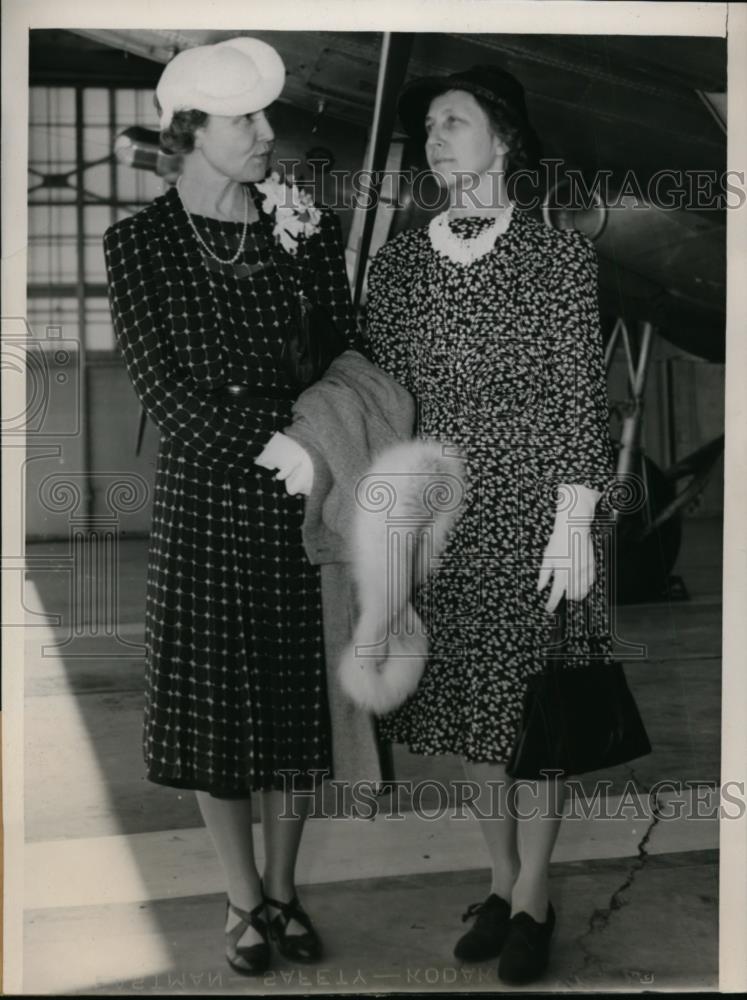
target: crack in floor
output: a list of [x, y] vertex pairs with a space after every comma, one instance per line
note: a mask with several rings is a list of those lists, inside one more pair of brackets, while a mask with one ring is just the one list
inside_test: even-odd
[[[646, 865], [650, 857], [647, 847], [654, 830], [661, 820], [661, 805], [658, 791], [654, 794], [651, 788], [645, 786], [636, 777], [634, 769], [629, 767], [630, 779], [638, 790], [645, 792], [652, 804], [652, 818], [637, 846], [638, 856], [632, 864], [624, 881], [611, 895], [607, 907], [597, 908], [590, 915], [586, 930], [575, 938], [575, 943], [583, 954], [583, 961], [579, 967], [564, 978], [564, 983], [574, 986], [583, 985], [583, 978], [593, 974], [595, 967], [602, 970], [602, 961], [587, 944], [588, 940], [603, 933], [608, 927], [613, 914], [624, 906], [627, 901], [623, 897], [633, 884], [637, 876]], [[631, 971], [629, 975], [639, 982], [653, 982], [653, 976], [642, 972]]]

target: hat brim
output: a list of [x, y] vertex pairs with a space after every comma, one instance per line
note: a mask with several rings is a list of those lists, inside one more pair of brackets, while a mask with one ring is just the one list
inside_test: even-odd
[[414, 139], [424, 141], [426, 134], [424, 122], [429, 105], [434, 98], [452, 90], [462, 90], [490, 102], [496, 102], [496, 96], [491, 90], [472, 81], [458, 76], [442, 77], [433, 76], [415, 80], [405, 86], [398, 101], [398, 111], [401, 124], [407, 135]]
[[277, 79], [270, 81], [266, 81], [252, 90], [251, 94], [238, 96], [231, 99], [210, 97], [205, 95], [193, 94], [189, 99], [175, 102], [172, 106], [164, 108], [161, 118], [160, 129], [165, 129], [178, 111], [198, 110], [211, 115], [223, 117], [253, 114], [265, 109], [275, 102], [282, 92], [284, 81]]

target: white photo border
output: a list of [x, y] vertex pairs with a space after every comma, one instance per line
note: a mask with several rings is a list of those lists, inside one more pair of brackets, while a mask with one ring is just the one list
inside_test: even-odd
[[[294, 0], [275, 5], [253, 0], [135, 0], [114, 6], [91, 0], [5, 0], [2, 11], [2, 317], [26, 316], [28, 89], [28, 48], [30, 28], [121, 28], [279, 30], [427, 31], [551, 34], [682, 35], [728, 37], [728, 170], [747, 171], [747, 57], [747, 5], [718, 3], [582, 2], [559, 0], [331, 0], [316, 4]], [[728, 262], [723, 604], [722, 784], [747, 781], [747, 678], [744, 671], [747, 633], [747, 397], [742, 384], [747, 367], [747, 208], [732, 209], [727, 223], [727, 258]], [[2, 586], [2, 629], [3, 694], [2, 737], [4, 848], [3, 993], [22, 993], [23, 831], [23, 645], [23, 609], [19, 587]], [[747, 816], [720, 823], [719, 982], [721, 992], [747, 990]], [[2, 569], [23, 559], [24, 518], [19, 478], [26, 454], [21, 441], [2, 442]], [[7, 381], [3, 370], [2, 415], [21, 412], [24, 402], [19, 383]]]

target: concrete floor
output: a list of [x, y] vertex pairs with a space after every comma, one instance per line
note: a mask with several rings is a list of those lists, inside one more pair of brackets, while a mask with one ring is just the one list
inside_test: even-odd
[[[421, 808], [435, 814], [427, 820], [404, 799], [402, 820], [387, 819], [385, 800], [375, 820], [311, 819], [299, 863], [300, 893], [324, 937], [328, 954], [321, 966], [303, 969], [276, 962], [273, 972], [257, 983], [234, 976], [222, 957], [222, 877], [192, 794], [153, 785], [143, 779], [140, 749], [144, 540], [121, 541], [117, 566], [116, 613], [86, 601], [73, 584], [66, 543], [29, 545], [26, 604], [29, 624], [26, 663], [26, 913], [24, 993], [187, 994], [501, 990], [494, 964], [456, 966], [450, 952], [462, 929], [461, 912], [488, 892], [487, 861], [477, 824], [456, 814], [454, 803], [423, 795]], [[618, 818], [565, 821], [552, 864], [551, 890], [558, 917], [550, 971], [537, 989], [556, 991], [717, 990], [718, 823], [714, 788], [719, 782], [721, 605], [721, 522], [693, 519], [686, 523], [682, 554], [675, 571], [684, 578], [691, 600], [670, 604], [630, 605], [619, 609], [619, 635], [645, 647], [645, 658], [627, 663], [626, 670], [655, 747], [651, 755], [627, 766], [593, 774], [576, 783], [577, 803], [605, 778], [603, 805]], [[463, 777], [458, 761], [450, 757], [420, 758], [396, 747], [396, 776], [416, 782], [435, 777], [447, 785]], [[649, 800], [648, 789], [662, 779], [676, 783], [671, 791]], [[676, 804], [690, 806], [700, 802], [698, 817], [674, 816]], [[85, 585], [97, 591], [92, 569]]]

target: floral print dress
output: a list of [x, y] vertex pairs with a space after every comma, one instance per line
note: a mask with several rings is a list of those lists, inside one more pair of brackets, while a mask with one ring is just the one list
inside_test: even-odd
[[[550, 589], [536, 590], [543, 553], [553, 528], [558, 484], [579, 484], [604, 492], [612, 483], [613, 459], [597, 301], [596, 256], [591, 242], [577, 232], [552, 230], [515, 209], [508, 227], [489, 254], [466, 266], [452, 261], [432, 248], [427, 228], [405, 231], [386, 244], [372, 261], [368, 282], [367, 338], [372, 359], [406, 386], [417, 399], [417, 435], [459, 447], [467, 461], [467, 501], [444, 554], [416, 595], [416, 606], [429, 635], [430, 654], [418, 690], [403, 706], [381, 719], [380, 734], [421, 754], [455, 753], [473, 761], [505, 762], [515, 739], [527, 677], [541, 669], [553, 619], [544, 609]], [[592, 652], [592, 632], [595, 654], [609, 654], [605, 536], [600, 526], [608, 509], [606, 495], [598, 506], [593, 533], [596, 557], [596, 581], [585, 602], [569, 602], [569, 652], [579, 664]], [[469, 217], [448, 223], [458, 238], [475, 236], [491, 220]]]

